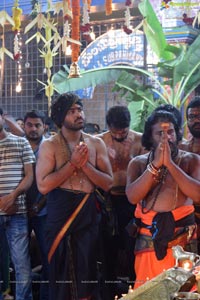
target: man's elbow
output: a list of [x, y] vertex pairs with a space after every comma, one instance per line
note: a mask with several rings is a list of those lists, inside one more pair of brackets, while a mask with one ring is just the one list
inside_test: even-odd
[[200, 191], [192, 198], [194, 203], [195, 204], [200, 205]]
[[125, 193], [127, 197], [129, 202], [134, 205], [138, 203], [138, 198], [137, 200], [135, 196], [134, 198], [134, 195], [132, 191], [127, 187], [126, 186]]
[[40, 193], [44, 195], [48, 193], [50, 191], [47, 185], [42, 183], [37, 182], [37, 186]]
[[107, 192], [112, 188], [113, 184], [113, 178], [111, 177], [109, 178], [105, 181], [103, 186], [101, 188], [106, 192]]

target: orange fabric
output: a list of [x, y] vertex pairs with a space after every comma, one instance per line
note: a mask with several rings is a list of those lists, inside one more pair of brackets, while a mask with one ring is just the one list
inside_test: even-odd
[[[163, 271], [168, 269], [174, 267], [175, 263], [175, 260], [172, 253], [172, 249], [170, 247], [167, 251], [167, 255], [161, 260], [157, 259], [154, 251], [150, 251], [141, 253], [137, 253], [135, 256], [135, 266], [136, 280], [134, 285], [134, 289], [145, 283], [146, 281], [151, 279], [163, 272]], [[151, 226], [153, 217], [157, 214], [155, 213], [157, 212], [151, 211], [146, 214], [142, 214], [141, 205], [138, 204], [135, 211], [135, 217], [140, 218], [142, 222]], [[180, 219], [190, 214], [194, 211], [194, 205], [184, 206], [175, 209], [172, 211], [175, 221]], [[140, 233], [144, 234], [151, 235], [148, 229], [144, 228], [140, 228]]]
[[[152, 223], [152, 221], [157, 212], [153, 211], [148, 212], [147, 214], [143, 214], [142, 212], [141, 205], [139, 204], [137, 204], [135, 212], [135, 217], [141, 219], [141, 221], [147, 225], [151, 225]], [[171, 211], [174, 217], [175, 222], [176, 221], [194, 212], [194, 207], [193, 205], [190, 205], [186, 206], [182, 206], [177, 208]], [[148, 235], [151, 235], [149, 229], [144, 228], [140, 228], [140, 233]]]
[[175, 266], [175, 260], [172, 254], [172, 249], [167, 249], [167, 254], [164, 258], [164, 259], [158, 261], [157, 259], [154, 251], [142, 253], [137, 254], [135, 257], [135, 264], [136, 280], [134, 285], [134, 289], [145, 283], [146, 281], [151, 279], [163, 272], [163, 271]]

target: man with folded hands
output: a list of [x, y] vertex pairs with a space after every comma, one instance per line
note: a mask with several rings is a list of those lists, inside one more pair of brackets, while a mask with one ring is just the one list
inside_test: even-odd
[[131, 204], [137, 204], [135, 215], [139, 227], [138, 232], [135, 249], [135, 261], [136, 281], [134, 287], [135, 288], [158, 275], [165, 270], [174, 266], [175, 262], [172, 252], [172, 246], [176, 245], [180, 245], [189, 251], [196, 252], [196, 246], [195, 240], [196, 236], [196, 228], [193, 203], [200, 203], [200, 159], [197, 154], [186, 152], [178, 149], [178, 143], [181, 138], [180, 131], [177, 122], [172, 113], [165, 111], [154, 111], [146, 121], [142, 141], [143, 146], [151, 152], [132, 159], [129, 165], [128, 169], [126, 193]]

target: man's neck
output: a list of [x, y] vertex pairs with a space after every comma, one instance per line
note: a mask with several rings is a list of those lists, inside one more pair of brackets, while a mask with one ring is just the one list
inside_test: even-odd
[[196, 137], [192, 137], [192, 138], [189, 145], [189, 151], [197, 154], [200, 154], [200, 138]]
[[31, 146], [33, 151], [35, 151], [38, 147], [42, 139], [42, 137], [39, 138], [41, 139], [34, 140], [28, 139], [27, 137], [27, 139], [29, 142]]
[[67, 128], [62, 128], [61, 131], [61, 133], [64, 137], [65, 138], [70, 142], [75, 142], [80, 140], [82, 133], [82, 131], [80, 130], [75, 131], [73, 130], [65, 129]]

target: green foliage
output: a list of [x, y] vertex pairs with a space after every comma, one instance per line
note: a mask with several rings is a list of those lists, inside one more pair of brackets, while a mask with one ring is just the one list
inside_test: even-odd
[[[69, 70], [68, 66], [63, 66], [64, 70], [61, 70], [53, 76], [53, 83], [58, 93], [63, 93], [68, 91], [72, 91], [113, 81], [115, 81], [114, 92], [119, 92], [121, 96], [126, 98], [132, 117], [132, 122], [131, 127], [139, 131], [143, 131], [143, 126], [147, 115], [161, 103], [169, 103], [179, 108], [184, 104], [188, 97], [200, 83], [200, 36], [198, 36], [192, 44], [188, 46], [183, 46], [179, 45], [173, 46], [167, 43], [162, 27], [149, 1], [150, 0], [142, 0], [138, 6], [140, 11], [144, 18], [143, 22], [143, 26], [146, 37], [149, 44], [160, 60], [156, 67], [158, 70], [158, 75], [146, 70], [140, 68], [124, 66], [113, 66], [85, 71], [80, 70], [81, 78], [68, 78]], [[150, 81], [154, 84], [149, 84]]]
[[175, 46], [170, 46], [168, 45], [161, 25], [149, 1], [148, 0], [144, 0], [139, 3], [138, 7], [144, 19], [143, 23], [143, 27], [148, 43], [150, 44], [152, 49], [160, 59], [169, 60], [173, 59], [177, 49]]
[[[139, 129], [143, 128], [144, 121], [149, 112], [150, 112], [158, 105], [162, 103], [169, 103], [179, 108], [184, 104], [188, 97], [200, 83], [200, 36], [198, 36], [192, 44], [188, 46], [183, 46], [179, 45], [173, 46], [167, 43], [164, 33], [151, 5], [148, 0], [143, 0], [139, 5], [140, 11], [144, 18], [144, 22], [143, 25], [146, 38], [152, 49], [157, 55], [160, 61], [157, 65], [158, 71], [158, 76], [150, 72], [135, 68], [137, 76], [128, 74], [125, 71], [121, 73], [115, 84], [113, 90], [119, 92], [125, 97], [127, 101], [137, 103], [137, 105], [129, 106], [136, 122], [132, 122], [132, 128]], [[139, 81], [137, 80], [138, 74], [143, 75], [143, 79]], [[145, 82], [149, 82], [148, 77], [152, 83], [154, 81], [154, 85], [146, 85]]]
[[93, 86], [94, 87], [99, 84], [103, 84], [116, 80], [120, 75], [123, 70], [125, 70], [129, 73], [133, 73], [135, 72], [134, 68], [126, 66], [114, 66], [102, 68], [99, 68], [86, 71], [80, 70], [80, 77], [76, 78], [68, 78], [69, 73], [69, 69], [67, 66], [63, 66], [63, 70], [61, 70], [54, 75], [52, 79], [55, 87], [57, 91], [61, 94], [67, 92], [74, 91], [85, 88]]

